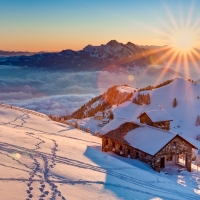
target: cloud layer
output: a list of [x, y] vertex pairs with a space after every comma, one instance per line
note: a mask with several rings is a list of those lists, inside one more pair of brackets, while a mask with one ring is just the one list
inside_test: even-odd
[[66, 115], [70, 114], [93, 97], [103, 93], [110, 87], [114, 85], [127, 84], [136, 87], [142, 87], [150, 84], [156, 79], [151, 75], [147, 77], [147, 70], [136, 67], [131, 71], [122, 68], [116, 70], [114, 66], [109, 67], [102, 71], [76, 72], [59, 71], [25, 68], [6, 66], [0, 66], [0, 101], [8, 104], [15, 105], [48, 114], [60, 115]]
[[8, 103], [10, 103], [13, 105], [29, 109], [37, 111], [42, 113], [49, 114], [47, 115], [51, 114], [59, 116], [68, 115], [72, 112], [74, 111], [94, 96], [89, 94], [87, 95], [81, 95], [71, 94], [69, 95], [57, 95], [39, 98], [32, 99], [21, 101], [8, 101]]

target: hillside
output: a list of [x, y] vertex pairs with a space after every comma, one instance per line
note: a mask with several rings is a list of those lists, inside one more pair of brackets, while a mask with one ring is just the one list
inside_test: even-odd
[[[125, 120], [131, 120], [139, 122], [137, 118], [142, 112], [147, 111], [153, 110], [164, 109], [169, 113], [173, 120], [171, 123], [171, 131], [186, 135], [195, 139], [198, 134], [200, 134], [200, 125], [196, 123], [199, 115], [200, 117], [200, 109], [199, 111], [200, 103], [200, 84], [193, 82], [180, 78], [177, 78], [172, 80], [165, 82], [167, 84], [162, 84], [155, 87], [151, 86], [146, 87], [141, 89], [137, 92], [133, 87], [132, 90], [133, 94], [131, 99], [123, 103], [119, 104], [114, 102], [110, 104], [115, 118], [122, 118]], [[144, 101], [140, 103], [135, 102], [135, 99], [142, 98], [143, 96], [147, 97], [149, 94], [150, 100], [149, 104]], [[131, 87], [119, 86], [121, 92], [128, 91], [123, 89], [128, 87], [129, 91]], [[177, 106], [173, 108], [173, 102], [176, 97], [177, 102]], [[110, 99], [112, 96], [110, 93]], [[117, 102], [117, 96], [115, 96]]]
[[[118, 105], [128, 100], [132, 97], [134, 89], [130, 87], [125, 86], [117, 87], [119, 86], [114, 86], [110, 88], [109, 88], [106, 93], [97, 97], [93, 98], [87, 103], [85, 104], [79, 109], [78, 110], [71, 114], [70, 118], [74, 118], [79, 119], [83, 118], [90, 117], [94, 116], [97, 112], [102, 111], [106, 111], [106, 110], [111, 108], [114, 105]], [[126, 89], [126, 88], [130, 88], [131, 89]]]
[[52, 199], [63, 200], [67, 199], [80, 200], [107, 199], [112, 200], [127, 199], [125, 200], [142, 199], [180, 199], [194, 200], [199, 199], [200, 190], [199, 173], [195, 171], [191, 173], [187, 172], [181, 172], [172, 176], [166, 175], [161, 173], [157, 173], [138, 160], [123, 159], [120, 157], [116, 157], [112, 154], [101, 153], [101, 139], [93, 136], [80, 130], [75, 129], [67, 125], [54, 122], [31, 113], [10, 109], [10, 107], [0, 107], [0, 157], [1, 161], [0, 168], [0, 181], [1, 199], [13, 199], [17, 200], [26, 199], [38, 199], [43, 200]]

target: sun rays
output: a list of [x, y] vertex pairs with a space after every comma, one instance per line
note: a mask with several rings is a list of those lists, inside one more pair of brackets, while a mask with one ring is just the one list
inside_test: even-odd
[[173, 69], [178, 72], [182, 67], [185, 74], [183, 74], [186, 78], [190, 78], [190, 70], [191, 64], [195, 69], [198, 74], [200, 71], [198, 64], [199, 59], [200, 61], [200, 29], [197, 27], [200, 23], [200, 19], [192, 20], [193, 11], [194, 7], [194, 3], [193, 2], [188, 10], [188, 14], [187, 19], [184, 20], [182, 13], [179, 21], [175, 18], [170, 10], [166, 4], [164, 5], [169, 19], [170, 23], [167, 23], [161, 19], [160, 20], [164, 27], [166, 31], [151, 28], [154, 32], [158, 34], [163, 38], [163, 42], [166, 43], [166, 47], [168, 47], [168, 49], [164, 51], [160, 50], [160, 55], [158, 59], [158, 63], [165, 63], [164, 66], [165, 67], [160, 75], [157, 79], [155, 84], [157, 84], [161, 81], [169, 67], [174, 66]]
[[160, 65], [164, 67], [159, 76], [155, 81], [156, 85], [162, 82], [164, 77], [168, 71], [168, 68], [171, 68], [176, 71], [182, 73], [184, 77], [188, 79], [192, 77], [190, 75], [192, 67], [198, 73], [200, 73], [199, 63], [200, 59], [200, 27], [199, 29], [200, 22], [200, 18], [193, 18], [193, 12], [195, 5], [193, 2], [188, 9], [188, 13], [187, 16], [183, 15], [183, 11], [180, 7], [180, 16], [178, 19], [177, 15], [173, 15], [169, 8], [165, 3], [164, 6], [169, 20], [158, 19], [162, 25], [158, 28], [154, 28], [148, 25], [146, 28], [151, 31], [158, 35], [158, 41], [161, 37], [163, 43], [165, 46], [149, 49], [145, 51], [136, 53], [131, 56], [126, 57], [120, 60], [121, 64], [127, 63], [131, 61], [137, 60], [141, 58], [146, 58], [155, 55], [156, 59], [151, 59], [153, 60], [152, 65]]
[[[193, 12], [195, 5], [193, 1], [188, 9], [188, 14], [184, 17], [182, 9], [180, 7], [180, 18], [177, 17], [175, 18], [168, 6], [164, 4], [165, 9], [169, 20], [164, 21], [163, 19], [158, 19], [163, 26], [158, 28], [154, 28], [151, 26], [144, 26], [149, 30], [155, 33], [158, 37], [162, 38], [162, 41], [165, 46], [149, 50], [145, 52], [145, 57], [153, 55], [157, 57], [154, 63], [150, 64], [164, 66], [164, 67], [158, 78], [155, 80], [155, 84], [159, 84], [161, 82], [168, 70], [168, 68], [172, 68], [174, 70], [183, 74], [185, 78], [190, 79], [190, 68], [194, 68], [197, 73], [200, 73], [199, 63], [200, 59], [200, 27], [199, 29], [200, 22], [200, 18], [193, 19]], [[122, 59], [120, 63], [124, 63], [142, 58], [144, 57], [144, 52], [140, 52], [130, 57]]]

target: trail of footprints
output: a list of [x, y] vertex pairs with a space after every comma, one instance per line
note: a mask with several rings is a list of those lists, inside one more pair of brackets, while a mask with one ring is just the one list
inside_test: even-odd
[[[20, 164], [24, 165], [28, 169], [32, 170], [29, 174], [29, 181], [27, 184], [28, 187], [27, 192], [27, 196], [26, 200], [31, 200], [32, 198], [36, 199], [35, 198], [32, 193], [33, 193], [33, 190], [36, 190], [35, 186], [33, 186], [35, 176], [41, 178], [39, 190], [41, 194], [38, 200], [53, 200], [57, 199], [66, 200], [66, 199], [61, 193], [58, 189], [56, 185], [49, 178], [50, 176], [53, 177], [55, 176], [49, 175], [49, 170], [50, 168], [54, 168], [56, 165], [55, 159], [56, 157], [56, 153], [58, 145], [55, 140], [44, 137], [42, 137], [48, 140], [51, 140], [54, 144], [53, 148], [51, 150], [51, 163], [49, 166], [49, 162], [47, 158], [47, 157], [39, 153], [35, 154], [30, 154], [30, 158], [33, 159], [34, 163], [34, 168], [31, 168], [27, 165], [14, 158], [8, 154], [2, 153], [0, 151], [0, 155], [1, 154], [5, 155], [11, 158]], [[9, 124], [14, 125], [14, 128], [19, 127], [23, 127], [23, 126], [26, 122], [25, 120], [31, 117], [26, 113], [24, 113], [21, 117], [17, 117], [16, 119], [11, 122], [7, 123], [7, 125]], [[40, 149], [40, 145], [46, 142], [37, 136], [36, 138], [34, 133], [27, 133], [27, 135], [40, 141], [34, 146], [37, 147], [33, 150], [36, 150]], [[16, 125], [12, 124], [13, 121], [14, 123], [17, 119], [21, 119], [22, 121], [21, 125]]]
[[[66, 200], [66, 199], [61, 193], [58, 189], [57, 186], [48, 178], [52, 175], [49, 175], [49, 170], [50, 168], [54, 168], [56, 165], [55, 159], [56, 157], [56, 153], [58, 145], [55, 140], [44, 137], [43, 138], [50, 140], [54, 143], [54, 146], [51, 151], [51, 159], [50, 163], [46, 156], [38, 154], [30, 157], [34, 160], [34, 164], [35, 166], [33, 170], [30, 174], [29, 181], [27, 185], [28, 187], [27, 193], [28, 197], [26, 200], [29, 200], [33, 198], [33, 194], [32, 193], [33, 189], [35, 189], [32, 185], [34, 176], [38, 173], [40, 173], [39, 177], [42, 179], [40, 183], [40, 187], [39, 189], [41, 193], [41, 194], [38, 200], [43, 200], [47, 199], [52, 200], [57, 199]], [[29, 136], [39, 140], [41, 141], [34, 146], [36, 146], [35, 150], [40, 148], [40, 144], [44, 143], [46, 142], [38, 137], [35, 137], [33, 133], [27, 133]]]

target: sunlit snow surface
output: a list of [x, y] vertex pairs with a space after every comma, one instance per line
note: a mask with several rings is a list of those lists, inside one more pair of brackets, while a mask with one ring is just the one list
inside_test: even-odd
[[160, 174], [155, 172], [145, 164], [136, 160], [119, 157], [108, 152], [108, 154], [101, 152], [101, 139], [71, 127], [44, 119], [34, 115], [8, 109], [0, 108], [0, 199], [5, 200], [39, 199], [42, 200], [52, 199], [87, 200], [103, 200], [123, 199], [127, 200], [140, 199], [190, 199], [192, 200], [200, 198], [200, 182], [199, 180], [200, 176], [199, 172], [183, 172], [171, 175]]

